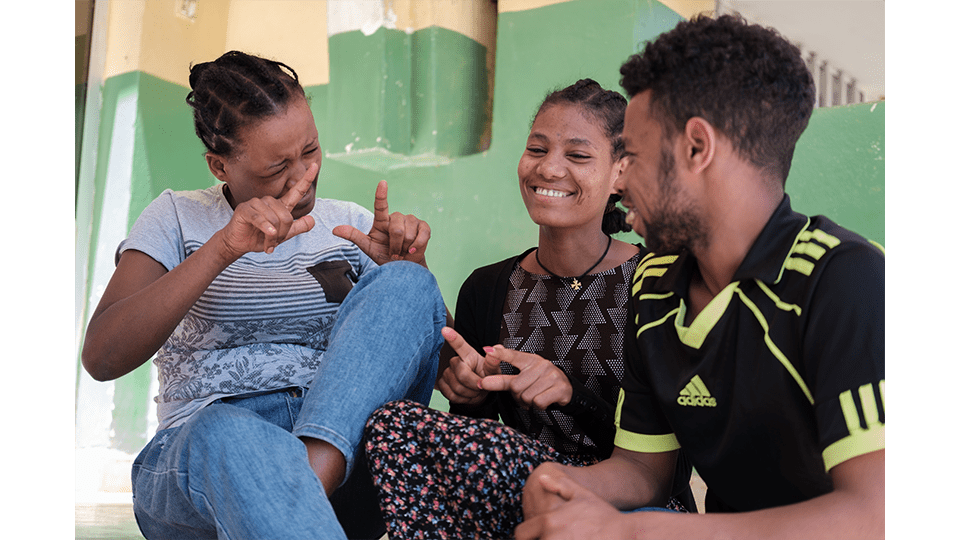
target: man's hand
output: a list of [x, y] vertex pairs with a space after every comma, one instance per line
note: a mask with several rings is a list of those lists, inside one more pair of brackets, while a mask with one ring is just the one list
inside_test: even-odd
[[390, 261], [405, 260], [426, 266], [424, 253], [432, 231], [428, 224], [412, 215], [405, 215], [398, 212], [390, 214], [387, 198], [387, 181], [381, 181], [376, 188], [374, 207], [374, 223], [368, 235], [349, 225], [339, 225], [331, 231], [337, 236], [353, 242], [377, 264], [382, 265]]
[[290, 212], [309, 189], [319, 170], [318, 163], [311, 163], [301, 178], [278, 199], [273, 197], [264, 197], [251, 199], [238, 204], [229, 223], [218, 233], [227, 258], [234, 260], [249, 252], [259, 252], [272, 253], [278, 245], [297, 235], [311, 230], [315, 224], [314, 217], [307, 215], [295, 220]]
[[442, 334], [457, 355], [451, 358], [449, 367], [444, 370], [437, 382], [436, 387], [450, 402], [469, 405], [479, 403], [487, 396], [487, 392], [479, 388], [479, 380], [488, 374], [484, 370], [485, 363], [484, 358], [455, 331], [451, 328], [445, 326], [442, 330]]
[[577, 482], [564, 472], [564, 466], [554, 463], [544, 463], [536, 468], [528, 478], [523, 491], [523, 507], [524, 521], [515, 530], [516, 540], [604, 539], [633, 538], [635, 533], [629, 518]]
[[[485, 377], [480, 382], [482, 389], [486, 391], [510, 391], [519, 404], [526, 408], [545, 409], [553, 404], [566, 405], [572, 400], [572, 386], [566, 374], [553, 363], [539, 355], [511, 350], [496, 344], [486, 356], [487, 372], [493, 372], [491, 364], [499, 366], [500, 361], [506, 362], [521, 370], [518, 375], [507, 375], [497, 374]], [[495, 371], [499, 373], [499, 368]]]

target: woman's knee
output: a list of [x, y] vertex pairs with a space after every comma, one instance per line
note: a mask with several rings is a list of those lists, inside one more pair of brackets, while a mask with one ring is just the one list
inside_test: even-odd
[[407, 426], [411, 426], [411, 422], [417, 423], [423, 415], [424, 406], [411, 400], [400, 400], [389, 402], [375, 410], [369, 418], [366, 424], [366, 430], [380, 432], [394, 430]]

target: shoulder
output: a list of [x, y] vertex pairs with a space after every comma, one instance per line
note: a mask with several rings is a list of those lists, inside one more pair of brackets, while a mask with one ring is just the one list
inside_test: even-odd
[[201, 189], [176, 191], [169, 189], [163, 190], [156, 200], [164, 202], [176, 206], [191, 207], [189, 206], [210, 207], [215, 206], [225, 201], [223, 194], [223, 184], [219, 183], [209, 187]]
[[195, 190], [179, 191], [168, 189], [163, 190], [144, 210], [141, 214], [140, 219], [169, 219], [175, 217], [178, 225], [183, 223], [196, 222], [202, 223], [221, 213], [230, 211], [229, 206], [222, 194], [222, 184], [217, 184], [208, 188]]
[[458, 315], [461, 310], [460, 306], [475, 306], [486, 303], [495, 304], [498, 297], [505, 293], [510, 275], [517, 262], [534, 248], [531, 248], [523, 253], [476, 269], [468, 276], [461, 286], [458, 296], [457, 307]]
[[668, 290], [675, 280], [688, 254], [685, 252], [681, 254], [659, 255], [642, 249], [639, 255], [640, 259], [633, 276], [632, 285], [634, 294], [644, 291], [648, 292]]
[[465, 286], [468, 284], [475, 285], [479, 283], [487, 283], [492, 284], [499, 280], [507, 278], [519, 260], [536, 248], [530, 248], [522, 253], [476, 269], [470, 274], [464, 284]]
[[812, 216], [808, 226], [798, 237], [783, 266], [783, 273], [806, 282], [809, 287], [821, 290], [827, 288], [837, 292], [849, 287], [861, 291], [872, 286], [883, 286], [885, 266], [885, 254], [882, 246], [838, 225], [824, 216]]

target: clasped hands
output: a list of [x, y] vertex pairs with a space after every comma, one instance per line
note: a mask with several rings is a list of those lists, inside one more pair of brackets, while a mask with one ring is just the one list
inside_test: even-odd
[[[308, 191], [319, 170], [319, 166], [313, 162], [302, 177], [291, 183], [286, 191], [278, 198], [268, 196], [247, 200], [237, 205], [231, 220], [220, 233], [225, 251], [235, 259], [249, 252], [259, 252], [272, 253], [278, 245], [295, 236], [311, 230], [315, 225], [314, 217], [307, 215], [294, 219], [291, 212]], [[381, 181], [376, 188], [374, 204], [374, 221], [370, 233], [364, 233], [349, 225], [339, 225], [332, 230], [333, 234], [354, 243], [375, 262], [381, 265], [394, 260], [406, 260], [426, 266], [424, 253], [431, 234], [429, 225], [415, 216], [389, 212], [386, 181]]]

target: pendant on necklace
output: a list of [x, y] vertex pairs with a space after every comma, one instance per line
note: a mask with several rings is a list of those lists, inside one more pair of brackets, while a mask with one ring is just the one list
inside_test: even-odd
[[577, 278], [574, 278], [572, 282], [571, 283], [571, 288], [576, 291], [579, 291], [582, 285], [581, 284]]

